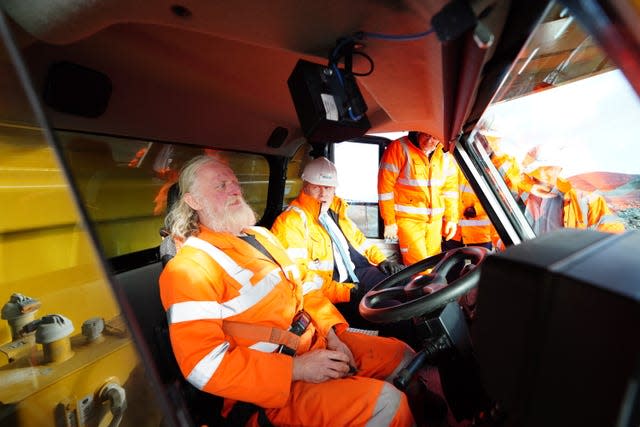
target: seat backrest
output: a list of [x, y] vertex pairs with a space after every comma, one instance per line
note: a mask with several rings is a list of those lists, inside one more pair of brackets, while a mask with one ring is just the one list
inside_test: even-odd
[[[156, 292], [150, 296], [149, 304], [157, 306], [160, 316], [155, 316], [150, 331], [151, 347], [155, 354], [156, 363], [161, 373], [161, 379], [167, 388], [171, 398], [177, 398], [184, 402], [193, 423], [198, 426], [202, 425], [217, 426], [228, 425], [221, 415], [223, 399], [195, 388], [184, 377], [175, 358], [170, 341], [169, 330], [165, 312], [160, 300], [158, 281], [156, 279], [155, 286]], [[167, 229], [161, 228], [160, 233], [163, 239], [159, 248], [159, 252], [162, 268], [176, 255], [176, 246]], [[167, 213], [180, 198], [180, 190], [177, 182], [171, 185], [167, 193]]]
[[[170, 259], [176, 254], [176, 246], [174, 240], [169, 235], [169, 231], [165, 227], [161, 227], [160, 234], [163, 239], [159, 248], [159, 254], [163, 266], [165, 266]], [[171, 185], [167, 193], [167, 214], [175, 203], [179, 200], [180, 192], [178, 182]]]

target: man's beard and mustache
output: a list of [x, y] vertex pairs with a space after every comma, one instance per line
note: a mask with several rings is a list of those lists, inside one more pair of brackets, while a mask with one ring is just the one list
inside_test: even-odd
[[205, 217], [203, 223], [214, 231], [223, 232], [229, 232], [235, 234], [239, 234], [244, 228], [255, 225], [256, 221], [256, 216], [254, 212], [244, 199], [240, 197], [238, 198], [229, 198], [223, 206], [217, 206], [207, 205], [202, 213]]

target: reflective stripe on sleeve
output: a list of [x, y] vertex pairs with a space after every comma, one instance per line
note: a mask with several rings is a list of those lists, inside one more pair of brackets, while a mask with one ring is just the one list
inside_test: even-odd
[[458, 192], [454, 191], [445, 191], [447, 192], [442, 192], [442, 193], [445, 198], [452, 199], [458, 199], [459, 197], [459, 196]]
[[215, 348], [197, 363], [187, 377], [187, 380], [198, 389], [202, 390], [207, 383], [208, 383], [220, 364], [229, 347], [229, 343], [225, 341]]
[[441, 186], [444, 184], [444, 180], [440, 179], [417, 179], [399, 178], [397, 182], [403, 185], [417, 187]]
[[378, 197], [379, 197], [379, 201], [393, 200], [394, 196], [394, 193], [392, 192], [388, 192], [390, 193], [380, 193]]
[[397, 204], [393, 206], [397, 212], [411, 213], [415, 214], [432, 215], [444, 214], [444, 208], [432, 208], [434, 209], [423, 207], [416, 207], [412, 206], [400, 205]]
[[489, 219], [474, 220], [463, 219], [465, 220], [460, 220], [460, 225], [463, 226], [486, 226], [491, 225], [491, 223]]
[[316, 276], [311, 280], [305, 281], [302, 285], [302, 291], [303, 295], [305, 295], [311, 292], [316, 290], [320, 290], [322, 287], [323, 281], [321, 277], [320, 276]]
[[292, 260], [299, 259], [306, 259], [308, 256], [308, 252], [307, 248], [290, 248], [286, 249], [286, 251], [289, 256]]
[[271, 353], [278, 349], [279, 345], [279, 344], [272, 343], [268, 342], [258, 342], [248, 347], [252, 349], [266, 353]]
[[358, 252], [363, 253], [370, 247], [374, 244], [373, 243], [367, 240], [364, 243], [357, 248], [356, 249]]
[[380, 166], [381, 169], [387, 170], [394, 173], [398, 173], [399, 171], [398, 167], [394, 164], [383, 162]]

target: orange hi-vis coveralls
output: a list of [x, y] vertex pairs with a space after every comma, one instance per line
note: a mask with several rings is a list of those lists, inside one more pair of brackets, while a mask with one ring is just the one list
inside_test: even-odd
[[407, 137], [402, 137], [389, 145], [383, 155], [378, 176], [378, 191], [380, 211], [385, 225], [397, 224], [399, 244], [404, 264], [409, 265], [428, 257], [437, 254], [441, 251], [441, 232], [443, 220], [458, 223], [458, 189], [457, 170], [455, 161], [449, 153], [445, 153], [440, 143], [429, 158], [422, 150], [412, 144]]
[[[459, 206], [460, 218], [457, 231], [454, 239], [461, 241], [464, 245], [470, 245], [488, 243], [492, 243], [497, 234], [488, 216], [468, 181], [460, 169], [458, 167], [459, 195]], [[475, 209], [476, 217], [465, 218], [464, 214], [465, 210], [471, 207]]]
[[[334, 265], [334, 255], [331, 238], [318, 219], [321, 203], [308, 194], [301, 192], [285, 211], [278, 216], [272, 226], [271, 230], [279, 239], [285, 247], [290, 258], [296, 262], [301, 271], [304, 285], [316, 289], [321, 289], [332, 303], [348, 302], [350, 298], [350, 290], [355, 284], [338, 282], [333, 279]], [[353, 222], [346, 215], [348, 204], [338, 197], [334, 197], [329, 209], [337, 213], [338, 217], [338, 224], [348, 242], [373, 265], [377, 265], [387, 258], [376, 245], [370, 242]]]
[[[214, 232], [201, 225], [198, 237], [189, 237], [173, 259], [167, 265], [159, 278], [161, 298], [167, 313], [172, 347], [177, 361], [186, 379], [199, 389], [225, 398], [224, 414], [228, 413], [236, 401], [250, 402], [264, 408], [267, 417], [273, 425], [299, 426], [306, 425], [365, 425], [381, 411], [391, 415], [381, 423], [396, 426], [406, 426], [414, 423], [405, 395], [385, 380], [390, 380], [414, 354], [406, 344], [394, 339], [370, 336], [346, 331], [348, 326], [336, 308], [318, 290], [304, 294], [297, 265], [290, 260], [277, 238], [263, 227], [250, 227], [243, 231], [253, 237], [266, 249], [273, 259], [242, 239], [229, 233]], [[339, 337], [351, 350], [357, 363], [357, 375], [315, 384], [299, 381], [292, 382], [293, 357], [279, 352], [278, 331], [287, 334], [295, 314], [303, 309], [310, 315], [312, 322], [300, 338], [296, 354], [326, 348], [326, 334], [332, 326]], [[257, 415], [250, 420], [250, 425], [257, 425]]]
[[[562, 178], [557, 178], [556, 184], [550, 191], [563, 197], [563, 204], [562, 221], [565, 228], [595, 229], [603, 232], [620, 233], [625, 231], [624, 225], [620, 218], [613, 213], [602, 196], [594, 193], [577, 190], [572, 186], [570, 182]], [[520, 196], [521, 200], [526, 204], [533, 181], [525, 174], [520, 184], [521, 191]], [[534, 218], [535, 214], [527, 209], [524, 214], [530, 220], [536, 220], [539, 218]]]

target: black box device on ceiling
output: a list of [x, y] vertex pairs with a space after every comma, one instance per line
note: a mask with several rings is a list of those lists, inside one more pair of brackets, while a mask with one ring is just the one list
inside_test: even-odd
[[303, 60], [299, 60], [288, 80], [288, 84], [302, 130], [305, 136], [309, 142], [338, 142], [362, 136], [369, 130], [370, 124], [365, 114], [367, 107], [352, 74], [339, 71], [320, 64], [313, 63]]

